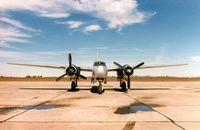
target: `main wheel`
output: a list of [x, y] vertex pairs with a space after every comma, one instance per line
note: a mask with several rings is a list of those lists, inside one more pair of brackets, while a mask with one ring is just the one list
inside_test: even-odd
[[98, 94], [102, 94], [103, 92], [102, 86], [101, 83], [98, 87]]
[[127, 87], [125, 82], [122, 82], [120, 86], [121, 86], [122, 90], [123, 91], [127, 91]]
[[75, 90], [76, 86], [76, 82], [74, 81], [72, 81], [71, 84], [71, 90]]

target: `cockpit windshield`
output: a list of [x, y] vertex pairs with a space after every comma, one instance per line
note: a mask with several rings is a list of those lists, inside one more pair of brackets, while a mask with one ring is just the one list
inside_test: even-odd
[[94, 61], [94, 66], [106, 66], [105, 62], [100, 61], [96, 61], [95, 63]]

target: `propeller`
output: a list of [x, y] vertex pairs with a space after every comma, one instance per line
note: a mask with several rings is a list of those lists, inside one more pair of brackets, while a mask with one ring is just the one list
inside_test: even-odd
[[122, 67], [120, 64], [114, 61], [112, 63], [119, 67], [119, 68]]
[[69, 67], [73, 66], [72, 65], [72, 63], [71, 52], [68, 53], [68, 57]]
[[76, 75], [78, 77], [85, 79], [86, 79], [88, 78], [80, 74], [80, 68], [75, 66], [76, 65], [72, 65], [72, 57], [70, 52], [69, 51], [68, 56], [69, 67], [66, 68], [66, 73], [60, 76], [55, 80], [58, 81], [65, 77], [67, 75], [71, 76]]
[[130, 76], [134, 73], [134, 69], [136, 69], [145, 64], [145, 62], [142, 62], [137, 65], [132, 67], [129, 65], [125, 65], [123, 66], [116, 62], [114, 62], [112, 63], [119, 67], [119, 71], [118, 69], [119, 73], [117, 73], [122, 75], [120, 76], [125, 76], [126, 75], [128, 77], [127, 82], [128, 89], [130, 89]]
[[135, 69], [136, 69], [145, 64], [145, 62], [142, 62], [139, 64], [132, 68]]
[[62, 75], [55, 80], [58, 81], [65, 77], [67, 74], [66, 73]]
[[86, 79], [88, 78], [82, 75], [78, 75], [82, 78], [85, 79]]

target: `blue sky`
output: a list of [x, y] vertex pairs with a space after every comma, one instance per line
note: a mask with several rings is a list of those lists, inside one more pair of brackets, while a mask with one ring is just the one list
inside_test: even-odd
[[24, 67], [11, 66], [6, 64], [6, 62], [14, 62], [40, 64], [61, 65], [67, 65], [67, 53], [72, 51], [73, 63], [79, 66], [87, 67], [91, 67], [96, 58], [98, 52], [100, 60], [106, 61], [109, 68], [115, 67], [111, 61], [116, 61], [122, 64], [129, 64], [134, 65], [139, 63], [145, 61], [147, 65], [187, 63], [191, 64], [189, 66], [169, 68], [138, 70], [135, 71], [135, 75], [170, 76], [200, 76], [200, 14], [200, 4], [199, 0], [195, 0], [191, 1], [187, 0], [152, 0], [112, 0], [108, 1], [104, 0], [53, 0], [49, 1], [41, 0], [28, 0], [24, 1], [18, 0], [0, 0], [0, 75], [9, 76], [43, 75], [46, 76], [58, 76], [64, 72], [61, 70], [56, 70], [40, 68]]

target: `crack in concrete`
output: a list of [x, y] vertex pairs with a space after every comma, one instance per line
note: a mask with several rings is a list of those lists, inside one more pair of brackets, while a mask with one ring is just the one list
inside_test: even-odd
[[2, 121], [0, 121], [0, 123], [6, 122], [7, 121], [22, 114], [37, 107], [46, 103], [49, 102], [49, 101], [54, 99], [64, 94], [65, 93], [67, 92], [64, 92], [51, 98], [43, 102], [38, 104], [31, 107], [29, 107], [31, 108], [24, 111], [10, 117]]
[[172, 119], [159, 111], [154, 109], [153, 108], [149, 106], [137, 99], [129, 95], [127, 94], [129, 93], [123, 93], [130, 98], [135, 100], [140, 103], [146, 106], [154, 111], [158, 113], [166, 118], [172, 123], [183, 130], [187, 130], [178, 124]]

